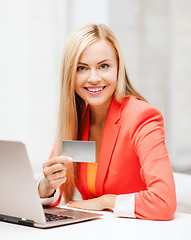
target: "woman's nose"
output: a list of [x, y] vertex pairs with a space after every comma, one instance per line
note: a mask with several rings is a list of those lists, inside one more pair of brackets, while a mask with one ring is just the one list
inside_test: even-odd
[[101, 81], [101, 77], [97, 71], [96, 70], [92, 70], [89, 72], [88, 81], [89, 83], [96, 84], [100, 82]]

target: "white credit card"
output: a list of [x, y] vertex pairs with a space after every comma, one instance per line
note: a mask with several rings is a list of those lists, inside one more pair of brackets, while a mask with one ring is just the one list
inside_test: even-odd
[[73, 162], [94, 162], [96, 161], [95, 154], [95, 142], [93, 141], [62, 141], [62, 154], [67, 156], [71, 156], [73, 160]]

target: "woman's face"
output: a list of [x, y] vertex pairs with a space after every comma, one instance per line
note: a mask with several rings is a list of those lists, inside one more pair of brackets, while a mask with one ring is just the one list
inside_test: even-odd
[[113, 95], [116, 88], [118, 71], [118, 62], [114, 51], [111, 45], [105, 40], [99, 40], [86, 48], [82, 53], [79, 59], [78, 64], [75, 81], [75, 90], [78, 95], [86, 102], [91, 106], [102, 106], [110, 104]]

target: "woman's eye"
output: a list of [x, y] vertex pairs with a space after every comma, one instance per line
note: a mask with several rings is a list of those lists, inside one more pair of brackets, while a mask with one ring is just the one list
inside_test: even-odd
[[100, 67], [100, 69], [106, 69], [110, 66], [107, 64], [102, 64]]
[[80, 67], [77, 67], [77, 71], [82, 71], [86, 70], [86, 67], [82, 66], [78, 66]]

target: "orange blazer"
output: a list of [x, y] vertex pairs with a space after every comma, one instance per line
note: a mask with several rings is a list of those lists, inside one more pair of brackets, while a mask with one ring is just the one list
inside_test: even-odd
[[[176, 209], [176, 198], [175, 187], [171, 165], [168, 157], [168, 153], [165, 144], [165, 140], [163, 118], [161, 114], [158, 110], [148, 103], [140, 100], [134, 97], [127, 97], [121, 105], [113, 99], [109, 108], [104, 130], [101, 146], [95, 185], [96, 193], [98, 197], [107, 194], [124, 194], [137, 193], [135, 196], [135, 215], [137, 218], [163, 220], [168, 220], [172, 218]], [[87, 187], [87, 163], [80, 163], [79, 168], [79, 175], [77, 187], [81, 194], [83, 199], [93, 198]], [[88, 140], [89, 126], [89, 109], [86, 115], [86, 125], [82, 140]]]

